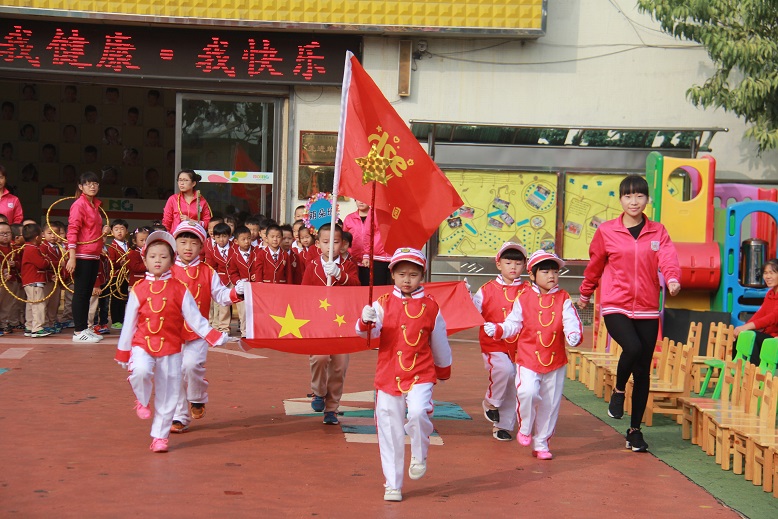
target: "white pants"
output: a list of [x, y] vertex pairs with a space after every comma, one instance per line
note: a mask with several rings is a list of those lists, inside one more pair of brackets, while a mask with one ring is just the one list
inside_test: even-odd
[[191, 420], [187, 402], [200, 403], [208, 403], [207, 389], [209, 384], [205, 376], [206, 370], [205, 366], [209, 345], [204, 339], [199, 338], [182, 344], [182, 384], [173, 420], [179, 421], [187, 426]]
[[538, 373], [517, 364], [516, 386], [517, 400], [517, 412], [519, 420], [519, 430], [522, 434], [531, 435], [533, 439], [532, 448], [536, 451], [549, 451], [548, 440], [553, 434], [558, 417], [566, 372], [566, 367], [562, 367], [545, 374]]
[[486, 391], [485, 400], [499, 410], [500, 421], [495, 424], [496, 428], [513, 432], [517, 424], [516, 407], [516, 367], [507, 354], [502, 352], [482, 353], [485, 368], [489, 373], [489, 384]]
[[[380, 390], [376, 391], [375, 415], [382, 469], [388, 488], [402, 489], [404, 470], [405, 433], [410, 437], [412, 457], [426, 461], [430, 441], [429, 436], [434, 431], [431, 419], [434, 409], [432, 398], [433, 383], [423, 383], [414, 385], [407, 394], [397, 396], [388, 394]], [[405, 420], [406, 413], [407, 404], [407, 420]]]
[[178, 353], [161, 357], [152, 357], [142, 347], [133, 346], [129, 364], [130, 375], [128, 379], [138, 401], [145, 406], [149, 406], [153, 386], [155, 395], [154, 406], [154, 417], [150, 434], [152, 438], [165, 438], [169, 436], [175, 410], [181, 388], [182, 368], [182, 354]]

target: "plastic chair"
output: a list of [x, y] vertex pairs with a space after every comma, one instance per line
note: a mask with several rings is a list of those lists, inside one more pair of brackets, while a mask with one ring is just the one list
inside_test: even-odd
[[[751, 330], [740, 332], [738, 336], [732, 361], [742, 360], [744, 365], [748, 362], [753, 351], [756, 336], [755, 332]], [[698, 396], [704, 396], [714, 369], [721, 369], [725, 367], [725, 362], [717, 359], [712, 359], [705, 362], [708, 367], [707, 373], [700, 392]], [[714, 400], [720, 398], [720, 387], [717, 385], [713, 395]]]
[[759, 369], [762, 374], [769, 372], [774, 376], [776, 373], [776, 368], [778, 365], [778, 338], [770, 338], [764, 340], [761, 348]]

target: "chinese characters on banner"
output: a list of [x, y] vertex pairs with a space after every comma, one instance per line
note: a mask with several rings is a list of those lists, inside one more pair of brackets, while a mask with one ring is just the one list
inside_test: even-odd
[[261, 33], [241, 31], [116, 26], [47, 22], [0, 18], [0, 70], [33, 70], [66, 72], [74, 74], [136, 76], [147, 78], [182, 78], [205, 81], [234, 82], [241, 81], [315, 84], [339, 84], [342, 79], [345, 51], [359, 52], [362, 38], [356, 36], [279, 33]]

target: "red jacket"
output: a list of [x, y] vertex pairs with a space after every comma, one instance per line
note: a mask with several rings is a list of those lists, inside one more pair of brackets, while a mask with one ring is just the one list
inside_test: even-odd
[[[5, 261], [6, 257], [11, 256], [6, 263], [6, 267], [10, 276], [10, 280], [20, 281], [20, 276], [21, 254], [10, 255], [17, 249], [11, 245], [7, 246], [0, 246], [0, 261]], [[9, 264], [13, 261], [13, 265]], [[0, 289], [2, 289], [2, 285], [0, 285]]]
[[267, 283], [284, 284], [293, 284], [293, 275], [292, 264], [290, 254], [279, 248], [276, 253], [278, 258], [273, 262], [273, 254], [269, 247], [260, 248], [256, 249], [258, 259], [261, 264], [260, 270], [262, 277], [256, 280]]
[[145, 279], [146, 267], [140, 252], [137, 248], [133, 248], [128, 251], [127, 256], [128, 283], [129, 287], [133, 286], [139, 281]]
[[250, 247], [248, 261], [244, 257], [243, 252], [236, 246], [232, 251], [232, 255], [228, 257], [228, 263], [227, 270], [229, 274], [229, 279], [232, 284], [236, 284], [238, 280], [243, 279], [252, 282], [261, 282], [263, 274], [263, 264], [259, 256], [259, 250], [255, 247]]
[[[307, 263], [304, 275], [302, 281], [301, 285], [307, 285], [326, 286], [327, 277], [323, 269], [321, 255]], [[351, 261], [341, 262], [339, 257], [335, 260], [341, 270], [340, 277], [332, 280], [332, 285], [351, 286], [357, 286], [361, 284], [358, 277], [358, 270], [355, 264]]]
[[6, 187], [0, 193], [0, 214], [5, 215], [9, 224], [21, 224], [23, 220], [23, 211], [19, 198], [10, 193]]
[[222, 283], [226, 286], [231, 283], [228, 271], [228, 265], [235, 253], [235, 250], [231, 243], [227, 245], [227, 255], [226, 260], [222, 255], [217, 245], [215, 246], [206, 248], [204, 261], [216, 271], [219, 276]]
[[756, 330], [760, 330], [774, 337], [778, 336], [778, 294], [775, 289], [770, 289], [766, 295], [763, 304], [751, 318], [747, 322], [753, 323]]
[[[95, 198], [91, 204], [83, 195], [77, 198], [69, 210], [67, 240], [69, 250], [75, 250], [76, 258], [98, 260], [103, 248], [102, 234], [103, 218], [100, 209], [101, 201]], [[89, 241], [92, 243], [80, 244], [76, 243]]]
[[51, 268], [51, 264], [44, 257], [39, 247], [29, 243], [24, 248], [24, 253], [22, 258], [21, 277], [23, 286], [35, 283], [44, 283], [48, 281], [48, 272]]
[[187, 203], [180, 193], [170, 196], [166, 203], [163, 212], [162, 224], [172, 233], [181, 222], [183, 218], [197, 221], [206, 230], [212, 217], [209, 205], [199, 192], [191, 202]]
[[[61, 252], [57, 245], [45, 241], [41, 244], [40, 249], [41, 253], [46, 260], [50, 262], [52, 266], [52, 270], [48, 271], [47, 274], [48, 281], [54, 281], [56, 278], [56, 273], [54, 269], [56, 269], [60, 266]], [[64, 263], [61, 266], [64, 267]]]
[[658, 271], [662, 272], [667, 282], [679, 282], [681, 273], [676, 250], [664, 226], [660, 223], [647, 220], [636, 241], [622, 222], [622, 216], [602, 223], [596, 231], [589, 249], [590, 261], [584, 272], [584, 280], [580, 287], [581, 300], [587, 303], [596, 288], [600, 286], [600, 303], [603, 315], [620, 313], [634, 319], [658, 318], [659, 314], [659, 295], [660, 289]]

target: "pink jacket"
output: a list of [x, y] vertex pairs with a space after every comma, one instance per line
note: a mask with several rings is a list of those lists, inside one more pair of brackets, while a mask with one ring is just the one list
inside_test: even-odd
[[676, 250], [664, 226], [660, 223], [647, 220], [636, 241], [622, 222], [623, 213], [618, 218], [602, 223], [596, 231], [589, 249], [590, 261], [584, 272], [584, 280], [580, 286], [581, 300], [587, 303], [596, 288], [600, 286], [600, 302], [602, 314], [622, 313], [633, 319], [657, 318], [659, 314], [659, 297], [660, 289], [658, 271], [662, 272], [667, 282], [679, 282], [681, 273]]
[[190, 219], [198, 221], [206, 230], [212, 217], [209, 205], [202, 195], [195, 197], [191, 202], [187, 203], [180, 192], [170, 196], [165, 205], [163, 213], [162, 223], [172, 234], [178, 225], [184, 219]]
[[[103, 239], [97, 239], [102, 237], [103, 219], [100, 209], [101, 201], [95, 198], [91, 204], [83, 195], [77, 198], [70, 208], [68, 219], [67, 241], [69, 250], [75, 249], [76, 258], [99, 260], [103, 247]], [[89, 241], [92, 243], [80, 244], [76, 243]]]
[[23, 220], [23, 211], [19, 198], [10, 193], [6, 187], [0, 193], [0, 214], [5, 215], [9, 224], [21, 224]]
[[[352, 246], [350, 249], [351, 254], [356, 262], [361, 265], [363, 259], [368, 259], [369, 253], [370, 214], [363, 222], [357, 210], [344, 218], [343, 225], [343, 230], [351, 233], [353, 237]], [[387, 254], [384, 248], [378, 226], [376, 225], [373, 237], [374, 255], [374, 261], [390, 262], [391, 258], [391, 254]]]

